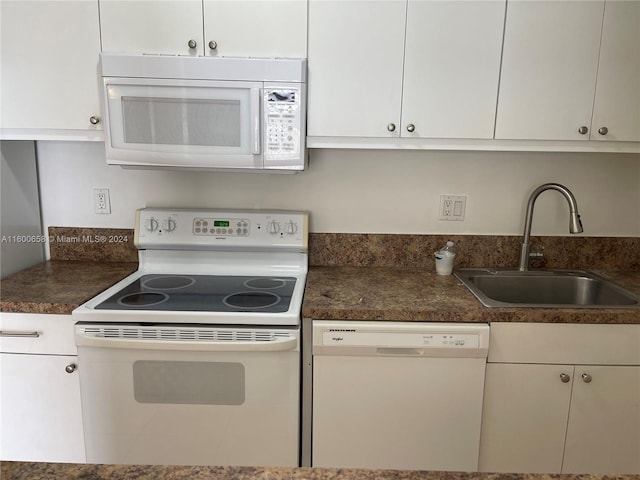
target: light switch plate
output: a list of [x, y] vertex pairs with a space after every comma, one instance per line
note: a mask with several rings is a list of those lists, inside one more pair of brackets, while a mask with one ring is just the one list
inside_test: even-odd
[[464, 221], [466, 208], [467, 195], [458, 195], [447, 194], [443, 195], [440, 195], [439, 219], [447, 221]]

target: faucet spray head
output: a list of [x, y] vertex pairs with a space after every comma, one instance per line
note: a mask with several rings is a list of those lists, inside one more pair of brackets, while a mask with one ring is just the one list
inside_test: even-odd
[[581, 233], [583, 232], [583, 228], [580, 217], [579, 213], [576, 211], [572, 211], [570, 215], [570, 233], [573, 234]]

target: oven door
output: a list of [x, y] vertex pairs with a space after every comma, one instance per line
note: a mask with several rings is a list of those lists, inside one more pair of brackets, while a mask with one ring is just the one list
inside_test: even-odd
[[299, 453], [299, 330], [289, 330], [200, 327], [77, 324], [76, 331], [85, 441], [88, 463], [130, 464], [254, 465], [297, 466]]
[[106, 159], [108, 163], [126, 166], [164, 166], [204, 168], [263, 168], [261, 141], [261, 100], [262, 82], [243, 82], [165, 79], [118, 78], [105, 77], [104, 82], [105, 108], [106, 117], [105, 128]]

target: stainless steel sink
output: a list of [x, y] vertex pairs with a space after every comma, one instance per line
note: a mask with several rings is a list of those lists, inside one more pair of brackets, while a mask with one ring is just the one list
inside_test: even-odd
[[559, 270], [521, 271], [482, 268], [478, 269], [459, 269], [453, 273], [486, 307], [535, 307], [558, 308], [640, 308], [640, 297], [591, 272], [576, 270]]

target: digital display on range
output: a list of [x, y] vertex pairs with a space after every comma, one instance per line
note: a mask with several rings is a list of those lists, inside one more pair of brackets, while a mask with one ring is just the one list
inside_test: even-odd
[[230, 226], [230, 222], [227, 220], [214, 220], [214, 227], [228, 227]]

